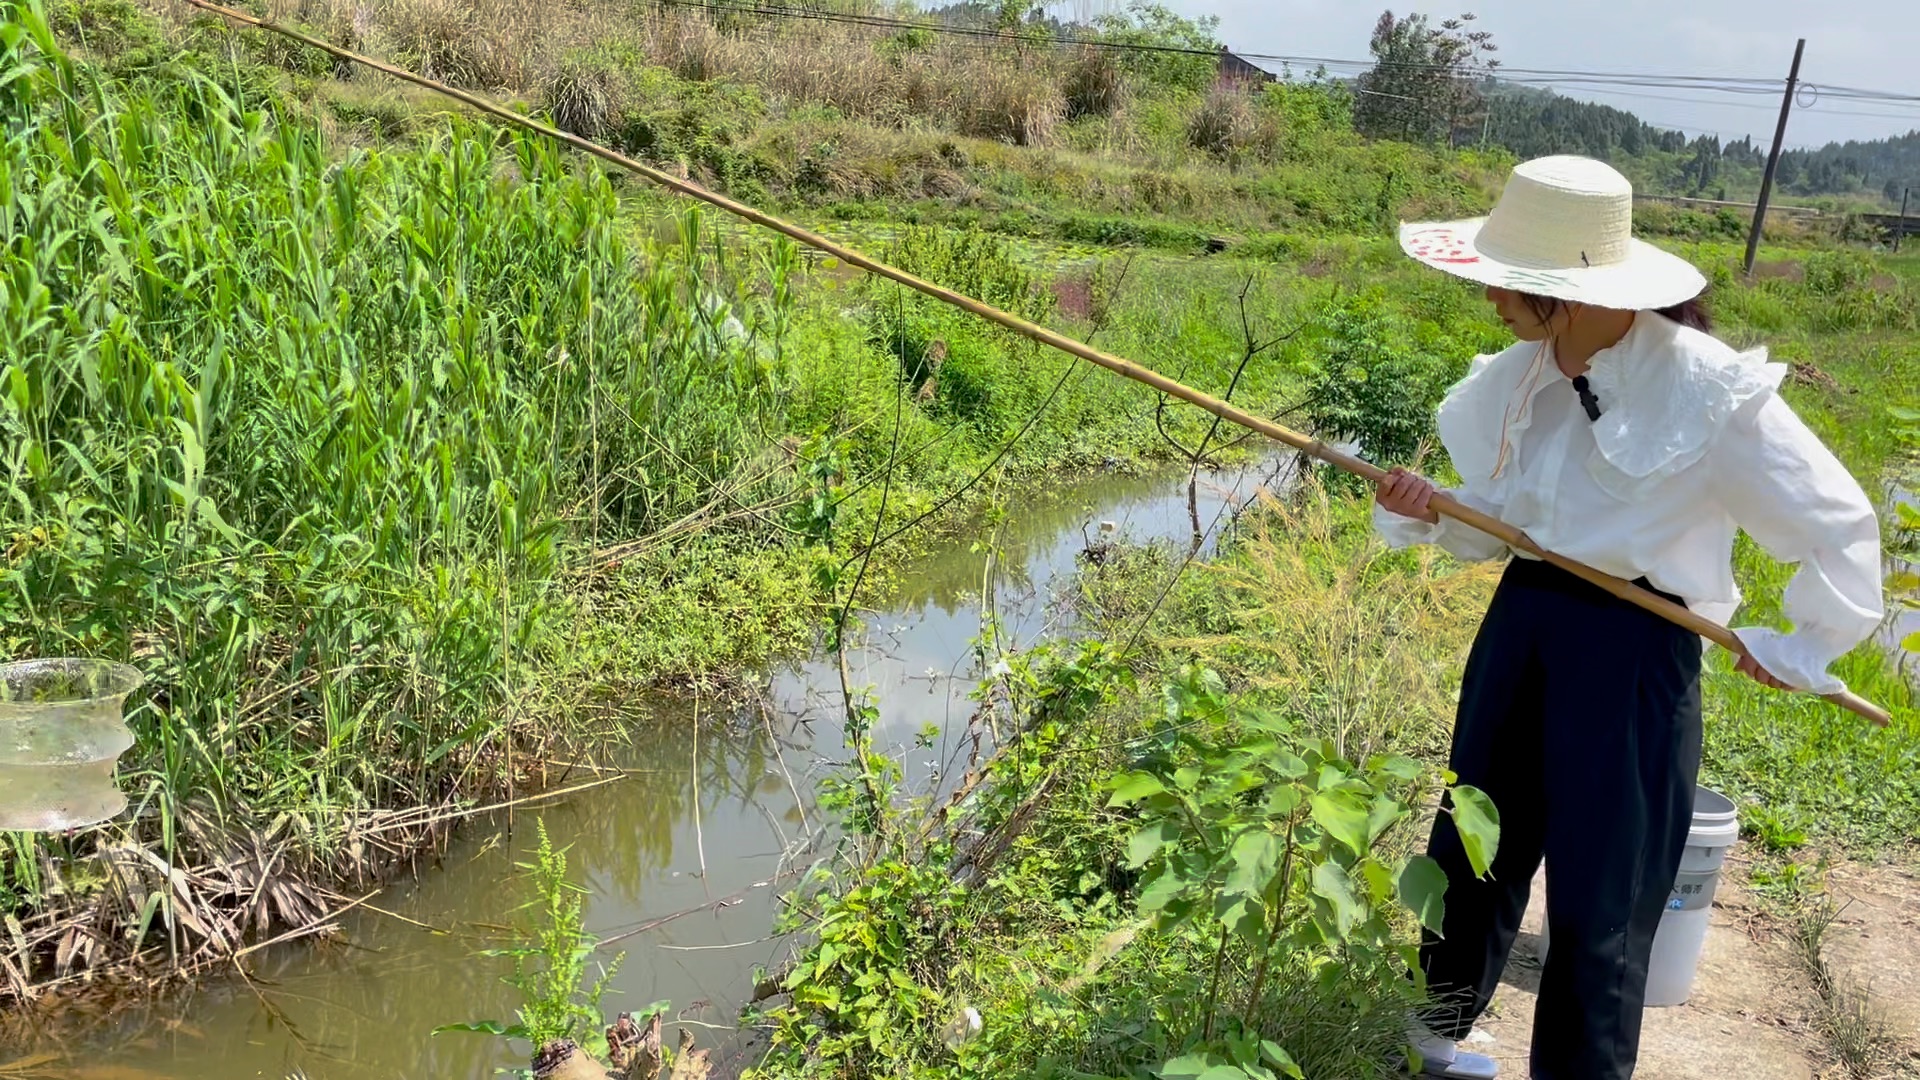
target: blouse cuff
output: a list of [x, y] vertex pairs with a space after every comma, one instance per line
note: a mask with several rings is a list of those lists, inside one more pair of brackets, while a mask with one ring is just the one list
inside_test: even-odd
[[1746, 627], [1733, 630], [1748, 652], [1768, 673], [1798, 689], [1824, 695], [1845, 692], [1845, 683], [1827, 672], [1827, 667], [1839, 655], [1813, 635], [1804, 633], [1790, 634], [1767, 628]]
[[1444, 522], [1431, 524], [1420, 519], [1404, 516], [1387, 509], [1376, 502], [1372, 508], [1372, 518], [1374, 527], [1390, 548], [1406, 548], [1435, 542], [1444, 526]]

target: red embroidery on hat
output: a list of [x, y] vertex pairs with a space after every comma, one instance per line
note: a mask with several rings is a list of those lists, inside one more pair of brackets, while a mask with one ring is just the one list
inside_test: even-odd
[[1447, 229], [1428, 229], [1408, 234], [1406, 243], [1408, 252], [1417, 258], [1455, 265], [1467, 265], [1481, 262], [1481, 257], [1463, 242], [1457, 234]]

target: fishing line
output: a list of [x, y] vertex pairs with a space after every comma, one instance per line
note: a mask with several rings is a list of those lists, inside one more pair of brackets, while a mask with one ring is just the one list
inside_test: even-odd
[[[882, 262], [821, 235], [588, 140], [533, 119], [487, 99], [210, 0], [180, 0], [188, 6], [279, 35], [460, 102], [511, 125], [531, 131], [640, 175], [667, 189], [712, 206], [1038, 342], [1155, 389], [1377, 484], [1389, 474], [1371, 463], [1171, 379], [1137, 363], [1101, 351], [1068, 336]], [[1428, 503], [1431, 510], [1490, 535], [1517, 550], [1532, 555], [1709, 640], [1739, 656], [1746, 656], [1745, 647], [1731, 630], [1630, 582], [1541, 547], [1520, 529], [1438, 493]], [[1892, 721], [1889, 712], [1849, 691], [1818, 695], [1885, 728]]]

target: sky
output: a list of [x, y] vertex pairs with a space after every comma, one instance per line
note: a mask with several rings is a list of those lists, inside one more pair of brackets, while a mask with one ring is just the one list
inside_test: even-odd
[[[1478, 0], [1460, 7], [1478, 15], [1477, 27], [1492, 32], [1504, 67], [1785, 79], [1797, 37], [1807, 38], [1802, 81], [1920, 96], [1920, 5], [1911, 0]], [[1238, 52], [1365, 60], [1371, 29], [1386, 3], [1349, 0], [1164, 0], [1168, 7], [1188, 16], [1218, 15], [1220, 40]], [[1626, 109], [1655, 124], [1697, 134], [1715, 131], [1725, 140], [1751, 134], [1762, 147], [1770, 141], [1779, 108], [1778, 91], [1763, 97], [1660, 88], [1621, 89], [1556, 85], [1557, 92]], [[1819, 146], [1831, 141], [1881, 138], [1920, 129], [1920, 100], [1897, 103], [1848, 101], [1803, 94], [1790, 119], [1785, 143], [1790, 147]], [[1423, 10], [1435, 21], [1458, 12], [1452, 5], [1394, 6], [1396, 14]]]

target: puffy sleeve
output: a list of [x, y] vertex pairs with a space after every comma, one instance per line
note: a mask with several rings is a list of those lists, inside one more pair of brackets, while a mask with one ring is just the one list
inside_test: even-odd
[[1878, 521], [1871, 501], [1852, 476], [1777, 394], [1769, 392], [1740, 408], [1716, 442], [1712, 457], [1721, 498], [1730, 516], [1776, 559], [1799, 564], [1784, 594], [1784, 613], [1795, 629], [1788, 633], [1753, 626], [1734, 630], [1744, 646], [1769, 673], [1796, 687], [1820, 693], [1844, 691], [1844, 684], [1828, 673], [1827, 666], [1870, 636], [1884, 615]]
[[[1397, 514], [1384, 508], [1376, 502], [1373, 507], [1373, 525], [1390, 547], [1401, 548], [1428, 543], [1435, 544], [1464, 561], [1480, 561], [1492, 559], [1507, 552], [1507, 546], [1503, 541], [1470, 526], [1446, 517], [1435, 524]], [[1445, 494], [1476, 510], [1499, 518], [1499, 508], [1491, 501], [1464, 489], [1445, 489]]]
[[[1502, 517], [1500, 501], [1487, 490], [1487, 480], [1494, 470], [1501, 411], [1516, 379], [1516, 370], [1539, 355], [1536, 347], [1523, 351], [1519, 344], [1502, 353], [1478, 356], [1470, 363], [1467, 375], [1451, 388], [1437, 411], [1435, 428], [1465, 483], [1443, 492], [1466, 506], [1497, 518]], [[1400, 548], [1431, 543], [1466, 561], [1490, 560], [1508, 552], [1505, 542], [1445, 516], [1436, 525], [1390, 512], [1376, 502], [1373, 509], [1373, 525], [1391, 547]]]

